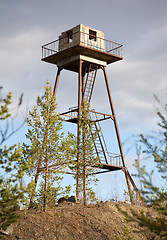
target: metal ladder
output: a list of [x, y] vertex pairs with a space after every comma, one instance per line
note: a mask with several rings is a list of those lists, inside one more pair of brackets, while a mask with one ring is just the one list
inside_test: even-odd
[[[92, 113], [92, 117], [90, 113], [90, 121], [91, 119], [94, 123], [92, 126], [92, 128], [89, 126], [90, 127], [92, 136], [93, 136], [93, 133], [97, 132], [97, 137], [94, 143], [96, 153], [99, 158], [100, 162], [105, 164], [120, 165], [120, 156], [119, 154], [115, 154], [109, 153], [107, 147], [104, 137], [103, 133], [102, 133], [98, 117], [96, 113]], [[95, 81], [96, 75], [98, 68], [98, 66], [93, 64], [90, 64], [89, 67], [87, 74], [86, 79], [84, 83], [83, 90], [82, 101], [83, 104], [83, 101], [88, 102], [92, 101], [91, 100], [93, 90]]]
[[90, 102], [92, 95], [94, 85], [97, 71], [98, 67], [96, 65], [90, 64], [89, 67], [85, 83], [84, 82], [84, 87], [83, 91], [82, 102], [84, 98], [84, 101], [89, 102]]

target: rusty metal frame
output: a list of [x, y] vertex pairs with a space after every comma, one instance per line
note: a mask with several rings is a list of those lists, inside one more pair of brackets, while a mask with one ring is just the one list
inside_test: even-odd
[[62, 68], [58, 68], [58, 69], [55, 82], [53, 93], [54, 96], [56, 96], [57, 89], [60, 76], [60, 71], [61, 73]]
[[[92, 110], [90, 110], [90, 113], [95, 113], [99, 115], [101, 115], [104, 117], [98, 120], [89, 120], [92, 121], [96, 122], [105, 120], [110, 119], [114, 120], [114, 116], [109, 114], [99, 112]], [[60, 113], [60, 115], [71, 118], [77, 118], [79, 117], [75, 115], [75, 113], [79, 112], [78, 111], [78, 108], [76, 108], [78, 107], [74, 108], [62, 113]], [[71, 113], [71, 114], [70, 116], [69, 113]], [[74, 113], [73, 116], [72, 113], [73, 113]], [[68, 121], [67, 119], [66, 121]]]
[[[78, 82], [78, 121], [81, 117], [81, 105], [82, 89], [82, 60], [79, 60], [79, 65]], [[78, 123], [77, 134], [77, 147], [78, 151], [77, 156], [77, 162], [80, 162], [80, 150], [79, 152], [80, 146], [80, 126]], [[80, 174], [77, 174], [76, 181], [76, 198], [79, 199], [79, 187], [80, 183], [78, 175]], [[78, 173], [79, 169], [79, 167], [77, 170]], [[79, 124], [79, 121], [78, 122]]]
[[[126, 181], [128, 188], [129, 193], [132, 204], [134, 203], [134, 199], [133, 199], [131, 187], [130, 182], [134, 188], [139, 196], [140, 195], [134, 182], [132, 178], [127, 169], [119, 133], [117, 121], [114, 108], [110, 90], [108, 79], [106, 71], [106, 67], [98, 65], [96, 69], [101, 68], [103, 71], [107, 91], [111, 112], [111, 114], [107, 114], [94, 111], [95, 110], [90, 110], [91, 113], [102, 115], [103, 117], [94, 121], [96, 123], [104, 120], [111, 119], [113, 120], [117, 138], [120, 154], [110, 155], [112, 159], [120, 160], [120, 155], [123, 166], [119, 166], [111, 165], [106, 160], [106, 164], [101, 164], [106, 171], [100, 171], [94, 174], [106, 173], [113, 171], [122, 169], [125, 174]], [[80, 144], [80, 128], [78, 119], [82, 118], [81, 117], [81, 106], [84, 99], [85, 88], [84, 87], [84, 80], [87, 71], [87, 79], [88, 81], [88, 77], [90, 70], [83, 70], [83, 61], [79, 59], [78, 74], [78, 106], [65, 112], [60, 114], [71, 119], [76, 119], [76, 123], [78, 124], [77, 133], [77, 146], [79, 150]], [[54, 41], [42, 46], [42, 58], [56, 54], [58, 51], [59, 45], [59, 40]], [[111, 45], [111, 46], [104, 50], [103, 52], [108, 54], [109, 53], [116, 56], [122, 57], [122, 45], [102, 38], [106, 42]], [[60, 74], [64, 67], [62, 68], [58, 67], [54, 88], [53, 95], [56, 96], [60, 75]], [[76, 197], [79, 198], [79, 178], [76, 178]], [[95, 83], [96, 73], [95, 73], [93, 85], [90, 96], [89, 101], [90, 102], [93, 91], [94, 83]], [[77, 157], [77, 161], [80, 161], [80, 152], [78, 151]], [[40, 170], [42, 171], [42, 167]]]
[[125, 171], [125, 176], [127, 184], [130, 197], [130, 199], [133, 205], [134, 201], [132, 191], [130, 184], [129, 177], [128, 175], [126, 166], [125, 161], [124, 155], [121, 142], [120, 136], [118, 128], [118, 126], [117, 122], [114, 108], [111, 95], [108, 79], [106, 71], [106, 69], [107, 68], [103, 67], [102, 68], [104, 75], [106, 85], [109, 101], [112, 114], [114, 117], [114, 124], [116, 132], [118, 142], [121, 155], [122, 159], [123, 166], [125, 170], [124, 173]]

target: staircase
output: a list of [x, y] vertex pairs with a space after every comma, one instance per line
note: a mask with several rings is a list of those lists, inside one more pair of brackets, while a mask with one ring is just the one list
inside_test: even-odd
[[100, 124], [98, 120], [97, 114], [95, 112], [91, 112], [91, 114], [90, 118], [94, 123], [91, 130], [92, 132], [92, 136], [95, 133], [97, 133], [97, 137], [94, 143], [95, 148], [97, 156], [99, 157], [100, 163], [110, 165], [116, 166], [120, 166], [122, 165], [121, 156], [120, 154], [116, 154], [108, 152], [108, 151], [104, 136], [100, 126]]
[[90, 64], [89, 67], [88, 72], [86, 78], [86, 80], [84, 84], [84, 88], [83, 92], [82, 101], [90, 102], [92, 94], [95, 81], [97, 71], [98, 67], [96, 65]]
[[[90, 112], [90, 121], [95, 123], [91, 126], [89, 125], [92, 136], [97, 132], [97, 136], [95, 142], [94, 140], [94, 145], [96, 153], [99, 158], [100, 163], [108, 165], [116, 166], [120, 166], [122, 165], [121, 156], [120, 154], [116, 154], [108, 152], [107, 146], [104, 137], [103, 133], [102, 133], [97, 113], [94, 111]], [[90, 102], [91, 100], [93, 90], [97, 71], [99, 67], [93, 64], [90, 64], [88, 69], [87, 74], [85, 77], [85, 80], [83, 85], [82, 104], [84, 104], [84, 102]], [[67, 116], [71, 118], [67, 120], [67, 121], [77, 123], [77, 115], [78, 111], [77, 107], [75, 107], [69, 109], [69, 114], [70, 112], [71, 116], [69, 115]]]
[[98, 119], [96, 112], [95, 114], [94, 112], [92, 117], [91, 115], [92, 120], [95, 121], [92, 127], [92, 136], [95, 133], [97, 133], [97, 137], [94, 143], [95, 148], [97, 155], [98, 156], [101, 163], [109, 164], [108, 163], [108, 151], [107, 146], [105, 142], [104, 136], [101, 130], [101, 128], [99, 122], [97, 121]]

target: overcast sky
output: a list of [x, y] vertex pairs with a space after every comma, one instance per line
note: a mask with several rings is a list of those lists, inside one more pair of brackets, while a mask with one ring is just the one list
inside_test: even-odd
[[[123, 61], [109, 65], [107, 69], [115, 108], [121, 128], [125, 131], [134, 132], [136, 127], [140, 129], [153, 127], [155, 123], [155, 114], [153, 94], [155, 94], [164, 101], [167, 88], [167, 66], [166, 62], [167, 54], [167, 0], [132, 0], [76, 1], [72, 0], [68, 1], [63, 0], [59, 1], [52, 0], [48, 1], [44, 0], [37, 1], [11, 0], [0, 0], [0, 32], [1, 36], [0, 41], [0, 85], [4, 87], [4, 91], [12, 91], [15, 99], [17, 99], [20, 93], [24, 92], [24, 102], [29, 101], [29, 106], [34, 105], [37, 95], [41, 94], [48, 78], [53, 86], [56, 72], [56, 66], [41, 62], [41, 46], [50, 41], [57, 39], [61, 32], [66, 30], [81, 23], [103, 31], [105, 35], [105, 38], [123, 44]], [[67, 100], [75, 98], [76, 75], [66, 72], [62, 74], [62, 82], [60, 82], [58, 92], [58, 101], [60, 96], [61, 105], [65, 108]], [[104, 108], [105, 94], [100, 93], [105, 84], [102, 78], [97, 82], [94, 94], [95, 107]], [[71, 87], [74, 93], [70, 94]]]
[[[3, 86], [4, 93], [11, 91], [13, 92], [14, 101], [18, 100], [20, 94], [24, 92], [24, 104], [30, 107], [36, 103], [37, 96], [43, 94], [43, 87], [48, 79], [53, 86], [57, 67], [41, 61], [41, 45], [57, 39], [61, 32], [65, 31], [81, 23], [104, 32], [105, 38], [119, 43], [123, 44], [123, 60], [110, 65], [107, 68], [110, 86], [121, 134], [127, 137], [133, 134], [152, 131], [157, 121], [155, 113], [153, 93], [155, 94], [164, 102], [166, 101], [167, 83], [167, 0], [105, 0], [101, 1], [97, 0], [84, 0], [86, 1], [74, 0], [67, 1], [45, 0], [0, 0], [0, 86]], [[68, 108], [68, 103], [72, 104], [76, 104], [77, 84], [77, 75], [63, 71], [58, 89], [57, 101], [60, 109], [65, 110]], [[106, 96], [104, 81], [99, 71], [92, 103], [96, 109], [105, 112], [106, 108], [105, 102]]]

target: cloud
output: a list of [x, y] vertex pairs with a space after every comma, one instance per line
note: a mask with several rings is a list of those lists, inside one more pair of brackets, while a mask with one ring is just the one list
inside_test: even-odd
[[[166, 46], [167, 38], [167, 16], [166, 12], [167, 6], [167, 1], [163, 0], [159, 1], [155, 0], [148, 1], [142, 0], [113, 0], [79, 1], [73, 0], [69, 1], [65, 0], [57, 1], [53, 0], [27, 1], [18, 0], [12, 1], [6, 1], [0, 0], [0, 32], [1, 36], [0, 53], [0, 86], [3, 86], [3, 93], [13, 91], [13, 105], [17, 104], [21, 93], [24, 92], [24, 101], [21, 111], [25, 114], [27, 104], [30, 110], [36, 103], [36, 99], [38, 95], [42, 95], [44, 91], [44, 85], [48, 79], [53, 87], [54, 84], [57, 67], [53, 65], [41, 62], [41, 47], [42, 45], [58, 38], [61, 32], [71, 28], [81, 23], [103, 31], [107, 39], [123, 44], [123, 60], [107, 66], [107, 72], [121, 137], [125, 140], [133, 135], [152, 131], [155, 127], [158, 120], [155, 111], [153, 94], [157, 95], [163, 103], [166, 103], [167, 83], [167, 70], [166, 66], [167, 50]], [[62, 70], [57, 93], [58, 111], [66, 111], [69, 107], [77, 106], [77, 74]], [[110, 113], [110, 110], [102, 71], [99, 70], [92, 99], [92, 108], [102, 112]], [[101, 176], [102, 183], [100, 186], [106, 192], [104, 184], [110, 187], [114, 182], [118, 181], [122, 183], [120, 187], [122, 191], [126, 184], [123, 172], [119, 172], [114, 174], [111, 173]], [[111, 121], [104, 121], [102, 125], [106, 140], [109, 142], [109, 151], [116, 148], [116, 143], [113, 142], [114, 136], [111, 127]], [[27, 130], [25, 126], [18, 134], [13, 136], [13, 143], [25, 141], [24, 135]], [[130, 152], [126, 158], [127, 166], [132, 170], [132, 161], [135, 157], [135, 153]], [[124, 148], [130, 148], [131, 143], [128, 143]], [[23, 119], [20, 113], [20, 122]], [[134, 151], [134, 142], [132, 138], [133, 146]]]
[[[0, 19], [1, 36], [0, 57], [0, 82], [6, 92], [12, 90], [16, 102], [21, 92], [23, 92], [30, 106], [34, 106], [37, 95], [42, 94], [44, 85], [47, 79], [54, 85], [56, 70], [55, 66], [40, 61], [41, 57], [41, 45], [58, 38], [61, 32], [70, 28], [80, 23], [94, 27], [103, 31], [108, 39], [125, 44], [123, 45], [123, 53], [124, 59], [107, 67], [107, 71], [108, 75], [114, 104], [120, 126], [122, 126], [123, 131], [135, 131], [135, 126], [140, 126], [141, 129], [147, 127], [151, 129], [156, 122], [155, 111], [153, 105], [153, 94], [162, 97], [162, 101], [165, 101], [166, 83], [166, 63], [167, 51], [166, 46], [167, 34], [166, 19], [167, 21], [166, 9], [167, 3], [163, 0], [157, 3], [157, 1], [148, 2], [144, 1], [135, 1], [127, 0], [126, 3], [122, 0], [113, 1], [105, 0], [101, 5], [101, 1], [91, 2], [86, 0], [82, 6], [80, 1], [64, 1], [58, 2], [53, 0], [48, 3], [43, 0], [39, 2], [31, 0], [27, 2], [17, 0], [14, 2], [1, 2]], [[63, 70], [58, 88], [57, 98], [60, 110], [65, 110], [77, 103], [77, 75]], [[110, 112], [103, 76], [99, 71], [97, 78], [92, 101], [92, 107], [103, 112]]]

